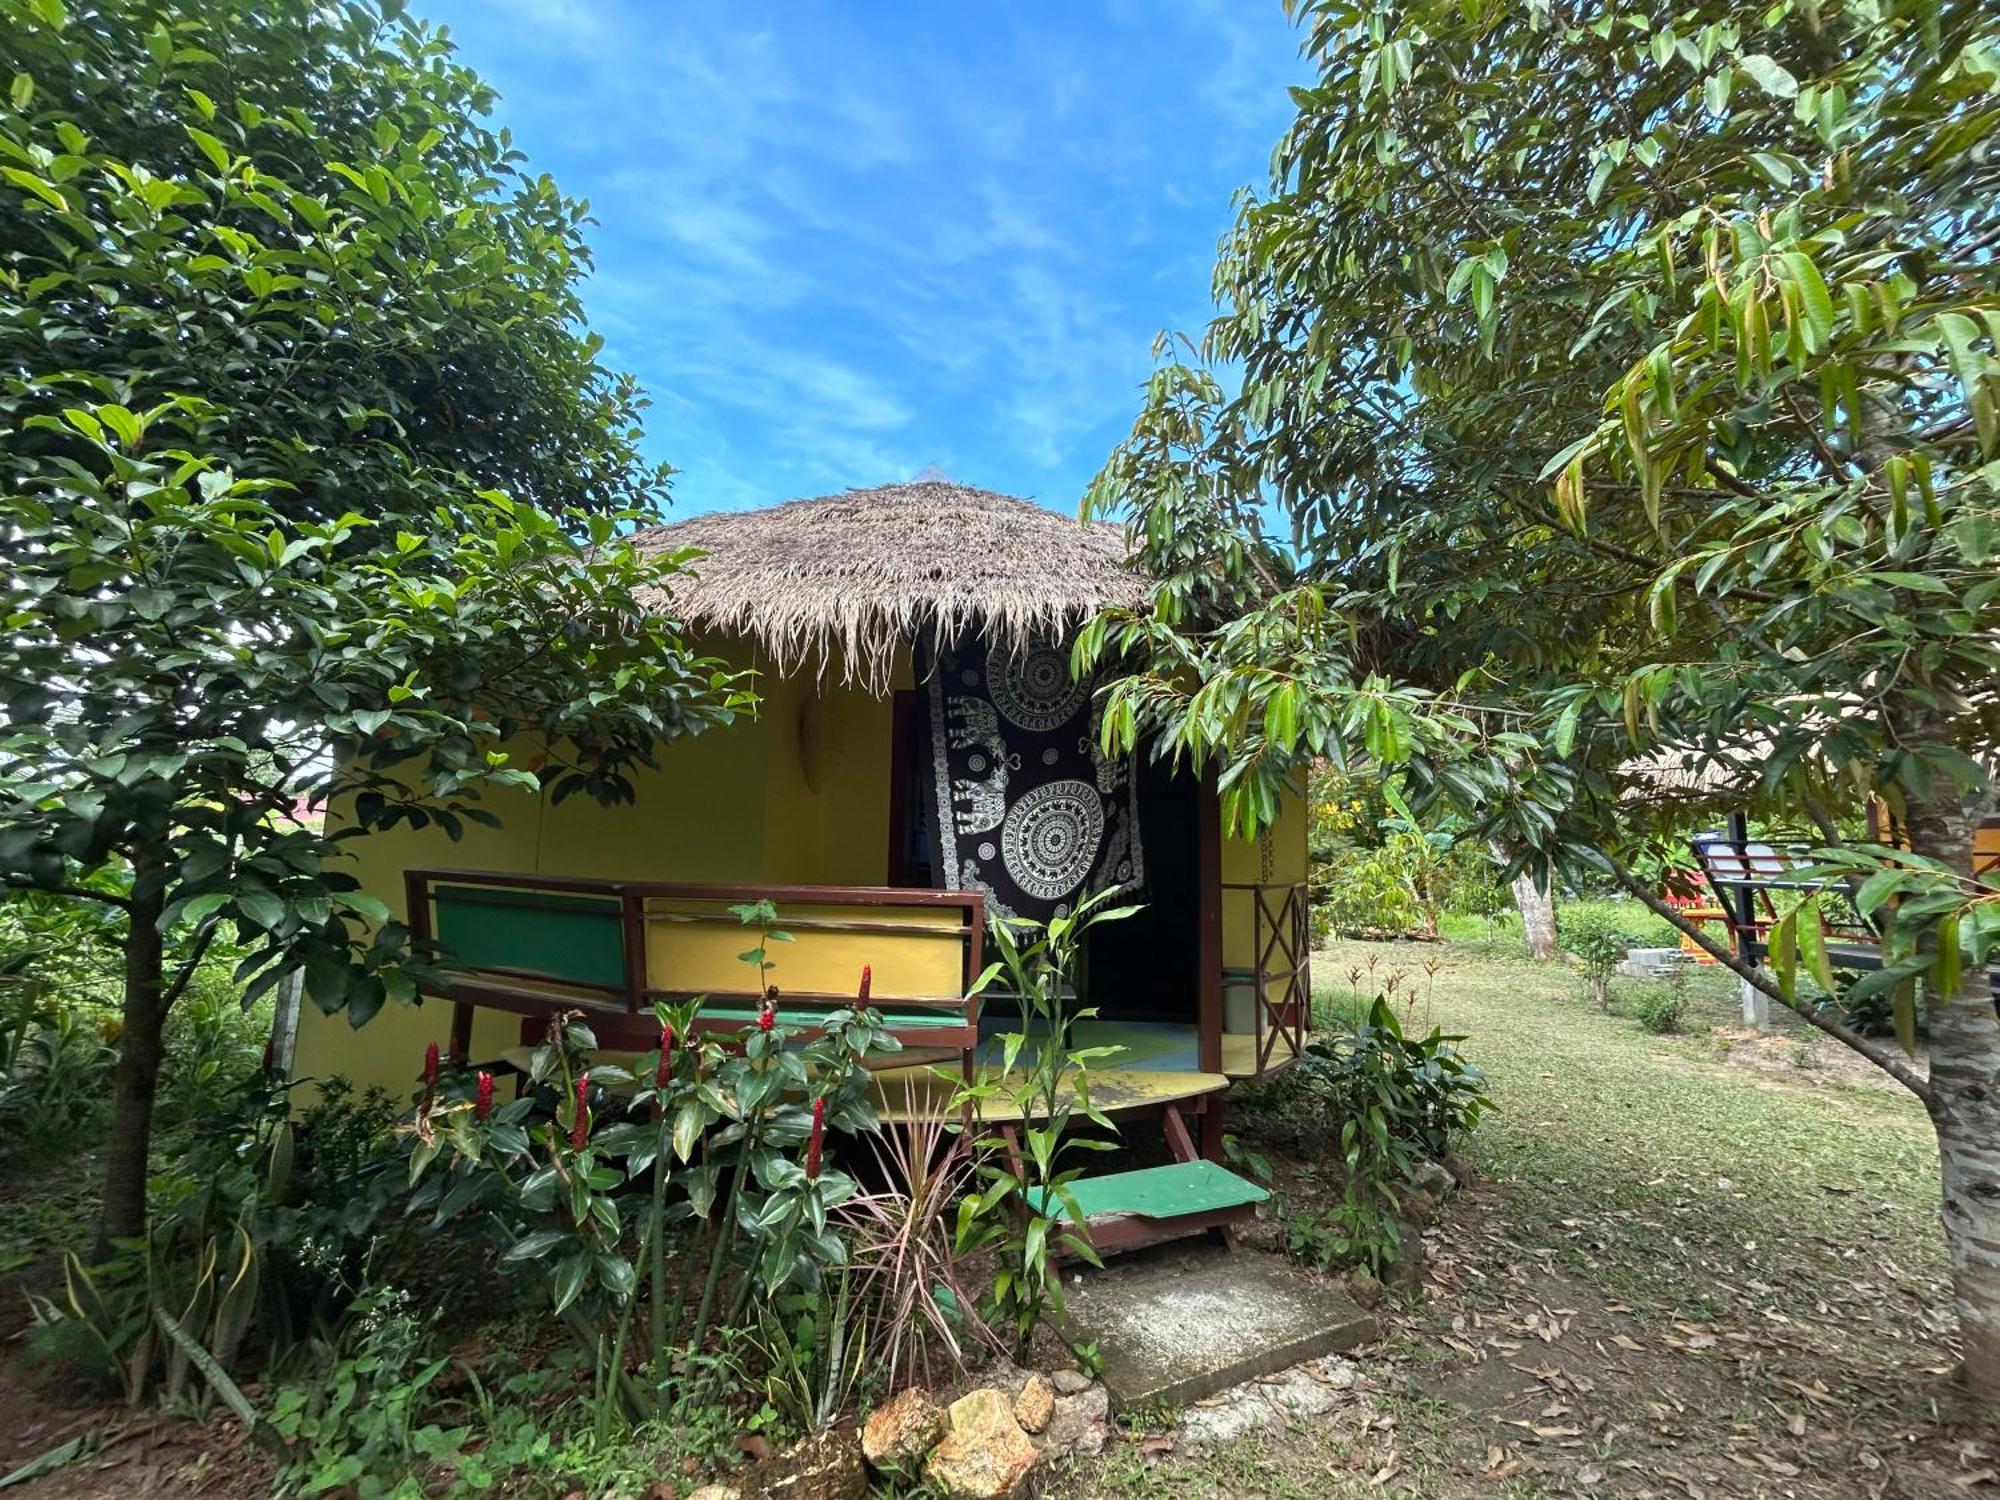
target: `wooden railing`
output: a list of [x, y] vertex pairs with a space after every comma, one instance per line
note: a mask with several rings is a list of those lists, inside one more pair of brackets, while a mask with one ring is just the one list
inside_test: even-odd
[[874, 972], [870, 1002], [904, 1046], [965, 1052], [978, 1044], [978, 999], [967, 994], [982, 967], [984, 905], [981, 893], [869, 887], [643, 882], [432, 868], [405, 872], [406, 910], [414, 937], [436, 947], [445, 979], [424, 989], [455, 1004], [454, 1049], [465, 1055], [475, 1007], [540, 1018], [565, 1009], [583, 1012], [607, 1048], [649, 1047], [658, 1036], [653, 1004], [706, 996], [698, 1025], [731, 1031], [753, 1020], [764, 1001], [756, 970], [738, 959], [755, 935], [729, 907], [769, 901], [792, 942], [772, 945], [771, 1000], [786, 1026], [809, 1031], [827, 1012], [854, 1005], [864, 963]]
[[[1310, 964], [1311, 935], [1308, 893], [1306, 883], [1223, 883], [1222, 891], [1249, 893], [1253, 941], [1255, 1072], [1261, 1075], [1276, 1063], [1287, 1063], [1302, 1053], [1310, 1020]], [[1277, 1055], [1281, 1039], [1290, 1043], [1285, 1056]]]

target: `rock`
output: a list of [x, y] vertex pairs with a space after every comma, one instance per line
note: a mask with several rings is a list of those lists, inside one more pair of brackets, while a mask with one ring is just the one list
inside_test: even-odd
[[1424, 1222], [1408, 1217], [1398, 1219], [1398, 1257], [1387, 1267], [1383, 1278], [1386, 1285], [1400, 1292], [1408, 1293], [1422, 1290], [1425, 1278], [1427, 1255], [1424, 1239]]
[[1048, 1424], [1037, 1440], [1047, 1453], [1093, 1456], [1103, 1450], [1109, 1434], [1109, 1393], [1101, 1385], [1087, 1385], [1083, 1390], [1055, 1400]]
[[985, 1388], [972, 1391], [952, 1403], [947, 1415], [948, 1429], [945, 1438], [932, 1450], [922, 1469], [926, 1479], [953, 1500], [995, 1500], [1015, 1494], [1040, 1456], [1014, 1416], [1011, 1400], [1003, 1391]]
[[714, 1483], [704, 1485], [690, 1493], [686, 1500], [741, 1500], [740, 1490], [730, 1485]]
[[788, 1450], [750, 1466], [738, 1476], [737, 1488], [743, 1500], [865, 1500], [869, 1486], [861, 1452], [852, 1427], [839, 1427], [817, 1433]]
[[1062, 1369], [1054, 1372], [1050, 1378], [1055, 1392], [1058, 1396], [1074, 1396], [1086, 1390], [1093, 1384], [1092, 1378], [1080, 1370], [1074, 1369]]
[[1321, 1415], [1341, 1403], [1357, 1381], [1354, 1366], [1337, 1355], [1285, 1371], [1273, 1378], [1233, 1388], [1211, 1402], [1187, 1410], [1182, 1416], [1180, 1435], [1182, 1444], [1194, 1452], [1212, 1451], [1226, 1446], [1259, 1429]]
[[1049, 1379], [1038, 1373], [1030, 1375], [1014, 1399], [1012, 1412], [1024, 1432], [1035, 1434], [1045, 1429], [1053, 1413], [1055, 1394]]
[[1355, 1303], [1364, 1309], [1372, 1309], [1379, 1303], [1382, 1289], [1381, 1283], [1372, 1275], [1365, 1271], [1357, 1269], [1348, 1273], [1344, 1281], [1349, 1295]]
[[1429, 1194], [1434, 1201], [1441, 1201], [1457, 1189], [1459, 1184], [1451, 1170], [1443, 1164], [1426, 1160], [1418, 1164], [1411, 1174], [1410, 1184], [1413, 1189]]
[[1431, 1191], [1413, 1186], [1405, 1192], [1401, 1204], [1402, 1216], [1407, 1220], [1421, 1224], [1429, 1222], [1437, 1210], [1439, 1199]]
[[921, 1387], [909, 1387], [870, 1413], [861, 1428], [861, 1448], [866, 1461], [879, 1471], [891, 1474], [911, 1473], [930, 1449], [943, 1437], [946, 1427], [945, 1414]]

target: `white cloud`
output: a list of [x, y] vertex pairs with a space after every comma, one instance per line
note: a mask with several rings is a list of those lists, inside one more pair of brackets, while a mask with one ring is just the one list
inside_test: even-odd
[[537, 165], [594, 204], [598, 269], [585, 300], [613, 358], [634, 369], [656, 398], [650, 443], [680, 469], [683, 503], [730, 506], [907, 476], [931, 462], [956, 475], [1069, 505], [1131, 416], [1156, 330], [1206, 319], [1208, 264], [1235, 184], [1258, 177], [1281, 120], [1294, 42], [1276, 0], [1103, 0], [1103, 8], [1032, 3], [1019, 8], [784, 8], [777, 23], [707, 0], [663, 6], [554, 0], [429, 0], [505, 95], [499, 114]]

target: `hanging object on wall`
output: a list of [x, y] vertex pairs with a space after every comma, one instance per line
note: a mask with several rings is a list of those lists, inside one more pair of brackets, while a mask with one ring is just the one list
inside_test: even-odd
[[949, 889], [982, 889], [993, 913], [1048, 920], [1068, 913], [1082, 896], [1104, 889], [1136, 892], [1144, 882], [1132, 758], [1101, 754], [1091, 683], [1072, 679], [1067, 652], [1054, 643], [989, 655], [984, 640], [969, 638], [924, 664], [930, 715], [930, 782], [937, 814], [939, 868]]

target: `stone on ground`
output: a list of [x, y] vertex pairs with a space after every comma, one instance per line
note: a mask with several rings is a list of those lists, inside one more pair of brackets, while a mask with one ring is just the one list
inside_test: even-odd
[[862, 1452], [868, 1463], [886, 1473], [913, 1471], [927, 1453], [945, 1433], [945, 1415], [923, 1388], [909, 1387], [869, 1414], [861, 1429]]
[[1233, 1388], [1183, 1412], [1180, 1425], [1180, 1442], [1192, 1451], [1211, 1451], [1228, 1445], [1257, 1430], [1324, 1414], [1349, 1396], [1358, 1383], [1358, 1372], [1352, 1362], [1335, 1355]]
[[1054, 1387], [1045, 1376], [1038, 1373], [1029, 1376], [1014, 1399], [1013, 1410], [1016, 1420], [1025, 1432], [1032, 1434], [1041, 1433], [1047, 1426], [1053, 1413], [1055, 1398]]
[[1061, 1396], [1072, 1396], [1087, 1390], [1093, 1383], [1091, 1377], [1076, 1369], [1061, 1369], [1054, 1372], [1050, 1378], [1057, 1394]]
[[1349, 1350], [1378, 1336], [1378, 1324], [1339, 1288], [1311, 1277], [1277, 1257], [1210, 1246], [1171, 1246], [1115, 1260], [1103, 1270], [1084, 1273], [1067, 1293], [1066, 1335], [1073, 1344], [1096, 1343], [1113, 1410], [1121, 1412], [1190, 1404], [1210, 1394], [1331, 1353]]
[[1103, 1385], [1088, 1384], [1075, 1394], [1059, 1396], [1055, 1401], [1048, 1425], [1036, 1440], [1046, 1453], [1094, 1456], [1103, 1450], [1109, 1435], [1109, 1396]]
[[952, 1500], [999, 1500], [1016, 1492], [1039, 1458], [1039, 1451], [1017, 1422], [1009, 1396], [999, 1390], [975, 1389], [952, 1403], [947, 1415], [948, 1433], [924, 1461], [924, 1477]]

